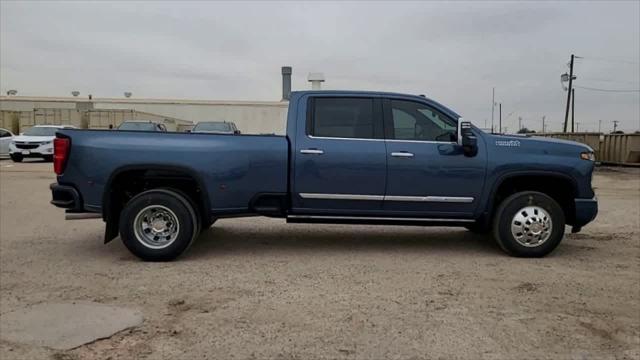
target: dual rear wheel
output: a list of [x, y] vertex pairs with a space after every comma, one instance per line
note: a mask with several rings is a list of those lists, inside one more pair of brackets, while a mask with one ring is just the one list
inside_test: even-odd
[[199, 234], [201, 225], [199, 215], [196, 207], [188, 197], [178, 191], [167, 189], [154, 189], [140, 193], [130, 200], [120, 214], [119, 230], [121, 238], [125, 246], [135, 255], [143, 260], [152, 261], [168, 261], [174, 259], [187, 250]]

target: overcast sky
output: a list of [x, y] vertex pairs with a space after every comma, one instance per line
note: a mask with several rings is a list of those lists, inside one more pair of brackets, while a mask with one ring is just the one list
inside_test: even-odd
[[132, 91], [135, 98], [279, 100], [281, 96], [280, 66], [293, 66], [293, 90], [310, 88], [306, 80], [308, 72], [323, 72], [327, 80], [323, 88], [380, 90], [424, 94], [443, 103], [481, 126], [491, 119], [491, 88], [496, 87], [496, 102], [502, 102], [504, 125], [514, 130], [521, 116], [526, 127], [540, 130], [543, 114], [552, 130], [560, 130], [566, 98], [559, 79], [572, 53], [585, 58], [576, 61], [577, 86], [609, 90], [637, 90], [633, 92], [606, 92], [576, 88], [576, 117], [581, 129], [597, 130], [599, 120], [603, 120], [603, 130], [610, 130], [613, 120], [619, 120], [623, 130], [640, 129], [640, 26], [640, 1], [614, 2], [362, 2], [346, 3], [314, 2], [122, 2], [0, 2], [0, 86], [2, 93], [16, 88], [20, 95], [69, 96], [71, 89], [99, 97], [121, 97], [124, 91]]

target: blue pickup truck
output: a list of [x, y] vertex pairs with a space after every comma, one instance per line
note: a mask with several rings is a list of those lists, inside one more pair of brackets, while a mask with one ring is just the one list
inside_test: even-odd
[[105, 243], [119, 235], [126, 247], [141, 259], [155, 261], [171, 260], [183, 253], [203, 230], [220, 218], [262, 216], [285, 218], [290, 223], [337, 223], [450, 226], [461, 226], [478, 233], [492, 233], [499, 246], [510, 255], [525, 257], [539, 257], [550, 253], [563, 239], [566, 224], [576, 233], [597, 215], [597, 203], [591, 184], [594, 162], [593, 149], [580, 143], [532, 137], [488, 134], [466, 122], [454, 111], [426, 97], [391, 93], [352, 91], [304, 91], [291, 93], [285, 136], [139, 132], [64, 129], [58, 132], [55, 140], [54, 167], [58, 182], [51, 185], [53, 205], [67, 209], [67, 218], [101, 217], [106, 223]]

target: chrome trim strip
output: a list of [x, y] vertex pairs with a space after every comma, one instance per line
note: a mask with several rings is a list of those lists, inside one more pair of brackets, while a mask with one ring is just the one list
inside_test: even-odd
[[435, 202], [458, 203], [471, 203], [475, 200], [473, 197], [462, 197], [440, 196], [385, 196], [383, 200], [388, 201], [414, 202]]
[[463, 197], [441, 196], [393, 196], [373, 195], [351, 194], [334, 194], [312, 193], [299, 193], [299, 197], [306, 199], [340, 200], [359, 200], [382, 201], [418, 202], [435, 202], [458, 203], [472, 203], [475, 199], [472, 197]]
[[405, 152], [392, 152], [390, 155], [393, 157], [399, 157], [410, 158], [414, 157], [414, 155], [413, 153]]
[[378, 220], [385, 221], [383, 220], [400, 221], [419, 221], [442, 222], [468, 222], [472, 223], [476, 220], [470, 219], [454, 219], [432, 218], [409, 218], [387, 217], [368, 217], [364, 216], [360, 217], [356, 216], [326, 216], [304, 215], [290, 215], [286, 218], [303, 219], [324, 219], [347, 220]]
[[412, 140], [392, 139], [386, 139], [387, 142], [391, 142], [410, 143], [425, 143], [444, 144], [453, 144], [453, 145], [457, 144], [456, 142], [440, 141], [420, 140]]
[[312, 139], [331, 140], [346, 140], [365, 141], [385, 141], [385, 139], [362, 138], [352, 138], [332, 137], [319, 137], [311, 135], [307, 135], [308, 138]]
[[348, 194], [329, 194], [307, 193], [301, 193], [299, 194], [302, 198], [309, 199], [314, 199], [337, 200], [367, 200], [380, 201], [384, 200], [384, 195], [370, 195]]
[[304, 149], [300, 150], [300, 153], [305, 154], [315, 154], [320, 155], [324, 154], [324, 152], [323, 150], [315, 149]]

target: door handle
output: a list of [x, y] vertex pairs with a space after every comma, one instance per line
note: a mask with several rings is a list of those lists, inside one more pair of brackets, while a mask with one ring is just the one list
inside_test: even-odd
[[299, 151], [301, 152], [299, 153], [306, 154], [310, 154], [321, 155], [325, 152], [323, 150], [315, 149], [303, 149]]
[[392, 152], [391, 155], [393, 157], [399, 157], [410, 158], [414, 157], [414, 154], [409, 152], [404, 152], [405, 151], [401, 152]]

